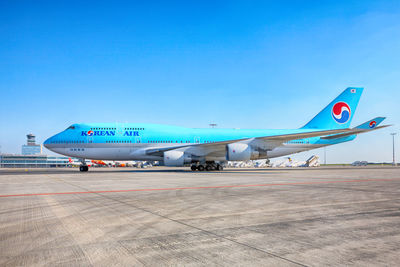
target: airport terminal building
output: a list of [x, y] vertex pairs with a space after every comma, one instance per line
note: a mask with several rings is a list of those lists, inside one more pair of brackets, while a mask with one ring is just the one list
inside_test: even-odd
[[[60, 156], [50, 156], [42, 154], [43, 152], [43, 148], [41, 144], [36, 144], [35, 139], [35, 135], [31, 133], [27, 135], [27, 141], [26, 145], [22, 145], [21, 154], [0, 154], [0, 168], [41, 168], [70, 167], [71, 163], [68, 157]], [[76, 159], [72, 159], [73, 163]]]
[[20, 155], [6, 154], [2, 154], [0, 157], [0, 168], [51, 168], [60, 167], [62, 168], [71, 166], [68, 157], [62, 157], [42, 155]]

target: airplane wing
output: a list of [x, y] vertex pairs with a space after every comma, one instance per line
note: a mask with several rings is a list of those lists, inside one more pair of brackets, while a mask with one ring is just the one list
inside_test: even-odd
[[225, 141], [210, 143], [194, 144], [190, 144], [180, 145], [168, 147], [163, 147], [145, 150], [146, 155], [155, 155], [160, 154], [167, 151], [173, 150], [177, 150], [184, 151], [193, 155], [200, 156], [221, 156], [225, 155], [226, 145], [239, 142], [260, 147], [261, 149], [270, 150], [281, 145], [283, 143], [292, 140], [302, 139], [307, 138], [337, 134], [344, 133], [352, 130], [350, 129], [337, 129], [333, 130], [313, 131], [295, 133], [293, 134], [275, 135], [250, 138], [237, 139]]

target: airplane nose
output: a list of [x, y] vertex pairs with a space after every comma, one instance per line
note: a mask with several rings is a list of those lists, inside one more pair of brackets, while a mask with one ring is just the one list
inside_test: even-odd
[[47, 148], [49, 149], [49, 145], [51, 142], [52, 137], [48, 138], [48, 139], [44, 141], [43, 145]]

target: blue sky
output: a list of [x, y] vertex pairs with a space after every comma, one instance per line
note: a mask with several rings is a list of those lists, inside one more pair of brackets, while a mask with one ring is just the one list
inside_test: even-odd
[[[2, 152], [19, 153], [28, 132], [36, 133], [38, 142], [76, 122], [141, 122], [171, 124], [192, 127], [207, 127], [211, 121], [222, 127], [251, 128], [296, 128], [302, 126], [343, 90], [350, 85], [366, 88], [353, 120], [354, 126], [376, 116], [388, 116], [386, 123], [395, 124], [391, 128], [360, 136], [353, 142], [327, 148], [328, 162], [351, 162], [355, 160], [391, 161], [391, 143], [390, 132], [399, 132], [400, 118], [400, 1], [361, 1], [147, 1], [64, 1], [1, 1], [0, 7], [0, 143]], [[298, 154], [294, 158], [303, 159], [322, 150]]]

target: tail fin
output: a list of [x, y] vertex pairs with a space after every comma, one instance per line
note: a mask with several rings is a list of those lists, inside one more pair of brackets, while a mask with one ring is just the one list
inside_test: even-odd
[[319, 113], [302, 128], [307, 129], [313, 128], [314, 129], [334, 129], [349, 128], [352, 119], [354, 114], [360, 98], [363, 91], [363, 88], [350, 87], [346, 89]]
[[364, 123], [354, 128], [358, 129], [361, 129], [370, 130], [374, 128], [380, 124], [386, 117], [377, 117]]

